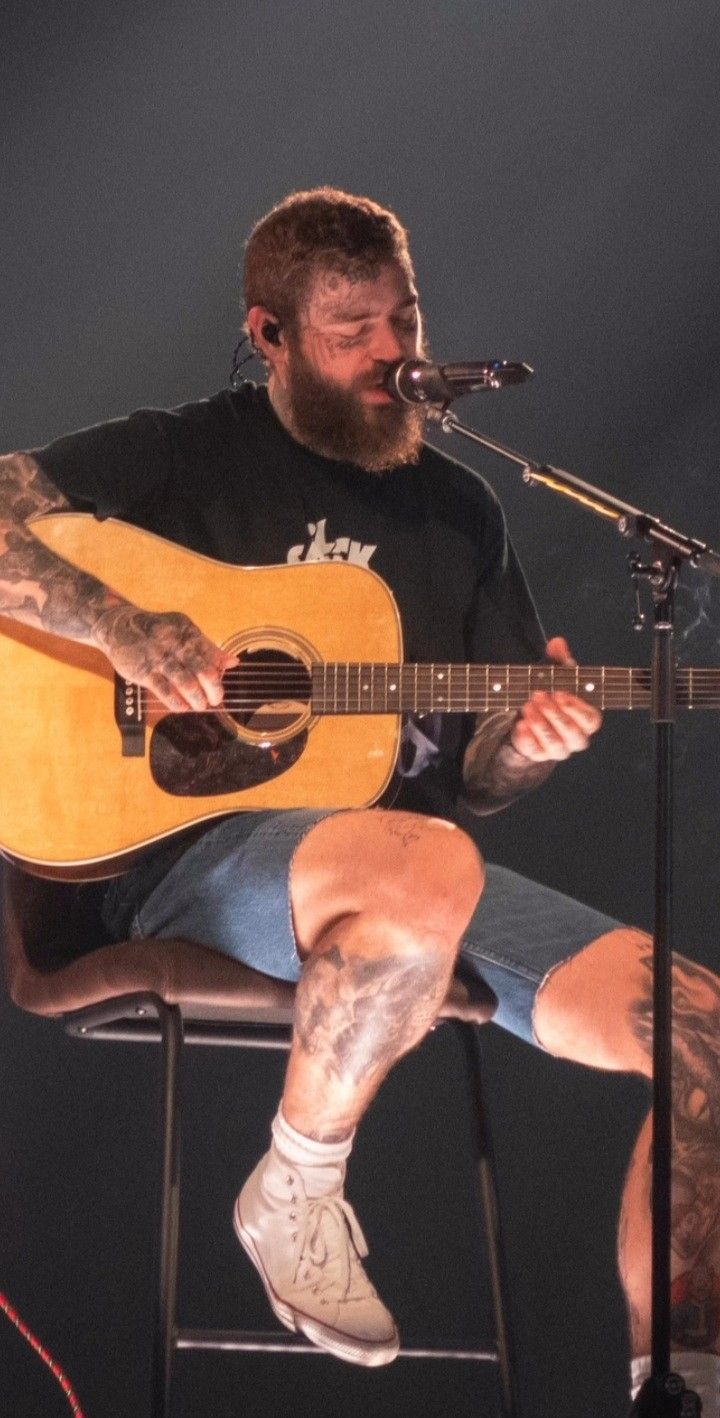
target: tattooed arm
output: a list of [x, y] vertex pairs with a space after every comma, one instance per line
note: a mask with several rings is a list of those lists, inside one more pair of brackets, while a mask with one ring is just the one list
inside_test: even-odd
[[95, 645], [104, 653], [119, 674], [152, 690], [172, 710], [203, 709], [222, 700], [222, 672], [233, 659], [220, 650], [183, 614], [145, 612], [101, 582], [54, 554], [33, 534], [29, 521], [44, 512], [68, 510], [69, 502], [29, 454], [17, 453], [0, 457], [0, 614], [69, 639]]
[[475, 733], [466, 751], [463, 767], [463, 776], [466, 802], [477, 815], [488, 815], [510, 805], [514, 801], [546, 780], [555, 765], [550, 761], [539, 764], [533, 763], [514, 747], [510, 736], [520, 716], [514, 712], [499, 711], [479, 717]]
[[[466, 803], [479, 815], [487, 815], [503, 808], [547, 779], [556, 763], [588, 747], [591, 738], [603, 722], [600, 713], [585, 701], [567, 693], [536, 692], [518, 712], [498, 711], [479, 716], [477, 729], [466, 751], [463, 767]], [[567, 642], [558, 636], [547, 643], [547, 659], [562, 664], [574, 664]]]

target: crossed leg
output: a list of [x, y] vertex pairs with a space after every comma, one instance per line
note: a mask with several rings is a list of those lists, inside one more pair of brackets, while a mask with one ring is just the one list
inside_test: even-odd
[[446, 821], [403, 812], [377, 810], [338, 814], [316, 825], [298, 847], [293, 864], [291, 895], [298, 947], [306, 962], [297, 993], [295, 1028], [282, 1105], [286, 1119], [304, 1136], [326, 1141], [346, 1136], [354, 1129], [392, 1065], [422, 1039], [436, 1018], [452, 975], [461, 939], [482, 890], [485, 873], [476, 847], [462, 831]]
[[[376, 810], [335, 815], [318, 823], [295, 852], [291, 892], [296, 937], [305, 964], [297, 995], [295, 1031], [281, 1108], [295, 1148], [338, 1152], [335, 1163], [348, 1154], [351, 1134], [392, 1065], [421, 1039], [436, 1018], [453, 971], [461, 939], [482, 890], [485, 873], [473, 842], [452, 824], [407, 813]], [[673, 1343], [678, 1348], [720, 1354], [720, 980], [703, 968], [677, 956], [674, 971]], [[534, 1023], [539, 1043], [553, 1054], [598, 1068], [650, 1075], [652, 1024], [651, 942], [642, 932], [620, 927], [600, 937], [552, 972], [538, 992]], [[650, 1171], [651, 1119], [639, 1136], [626, 1183], [620, 1219], [619, 1263], [627, 1300], [633, 1356], [645, 1356], [650, 1350]], [[353, 1355], [358, 1362], [385, 1362], [394, 1353], [395, 1338], [384, 1340], [383, 1358]], [[316, 1331], [316, 1341], [341, 1352], [326, 1328]]]
[[347, 1361], [373, 1365], [392, 1361], [400, 1344], [396, 1325], [360, 1264], [368, 1251], [358, 1220], [343, 1193], [345, 1167], [355, 1127], [391, 1066], [420, 1040], [434, 1022], [448, 988], [462, 935], [476, 905], [484, 880], [481, 861], [471, 840], [449, 823], [406, 813], [377, 810], [335, 815], [316, 824], [297, 848], [292, 866], [291, 897], [298, 949], [306, 961], [297, 991], [293, 1040], [281, 1106], [272, 1127], [273, 1145], [246, 1182], [236, 1204], [234, 1228], [259, 1272], [276, 1315], [288, 1326]]
[[[720, 980], [705, 968], [676, 955], [673, 970], [673, 1134], [671, 1269], [673, 1284], [672, 1331], [673, 1347], [720, 1354]], [[603, 1069], [629, 1071], [650, 1077], [652, 1069], [652, 943], [639, 931], [617, 928], [553, 971], [537, 995], [535, 1029], [540, 1044], [555, 1055]], [[648, 1355], [651, 1345], [650, 1245], [651, 1233], [650, 1184], [652, 1121], [650, 1116], [641, 1130], [628, 1173], [622, 1203], [619, 1233], [619, 1266], [628, 1306], [632, 1355]]]

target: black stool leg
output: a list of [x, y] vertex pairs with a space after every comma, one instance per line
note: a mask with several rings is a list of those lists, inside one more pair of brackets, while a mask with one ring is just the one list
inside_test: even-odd
[[173, 1361], [174, 1357], [178, 1255], [180, 1146], [179, 1075], [183, 1036], [182, 1011], [176, 1006], [168, 1006], [158, 1001], [158, 1013], [162, 1036], [163, 1085], [163, 1141], [160, 1222], [159, 1270], [154, 1317], [152, 1359], [152, 1418], [169, 1418]]
[[505, 1283], [505, 1267], [493, 1151], [482, 1086], [482, 1061], [478, 1026], [461, 1021], [451, 1021], [455, 1026], [466, 1060], [478, 1181], [485, 1228], [498, 1359], [500, 1398], [503, 1418], [520, 1418], [514, 1374], [514, 1358]]

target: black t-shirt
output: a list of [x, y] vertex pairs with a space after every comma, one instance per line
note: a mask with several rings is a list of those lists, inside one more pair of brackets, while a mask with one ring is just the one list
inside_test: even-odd
[[[529, 662], [542, 658], [545, 638], [508, 535], [501, 506], [490, 488], [460, 464], [426, 445], [416, 466], [401, 466], [381, 476], [317, 455], [298, 443], [276, 418], [265, 386], [246, 385], [170, 411], [149, 409], [63, 437], [34, 453], [43, 470], [76, 507], [120, 518], [216, 559], [252, 566], [333, 558], [368, 565], [389, 584], [399, 605], [406, 662]], [[452, 816], [461, 786], [460, 763], [473, 724], [467, 715], [431, 715], [405, 725], [398, 805], [427, 813]]]

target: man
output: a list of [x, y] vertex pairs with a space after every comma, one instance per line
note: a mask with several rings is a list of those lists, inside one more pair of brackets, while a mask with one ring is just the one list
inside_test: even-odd
[[[361, 1263], [367, 1247], [342, 1187], [354, 1131], [390, 1067], [431, 1027], [456, 967], [482, 976], [498, 997], [497, 1022], [555, 1054], [601, 1068], [651, 1072], [651, 948], [647, 936], [497, 867], [483, 867], [474, 844], [452, 821], [459, 796], [480, 814], [496, 811], [545, 780], [557, 762], [585, 749], [601, 723], [597, 710], [568, 693], [537, 693], [516, 713], [490, 713], [471, 726], [461, 715], [429, 716], [405, 726], [396, 806], [341, 812], [243, 813], [155, 852], [107, 891], [106, 916], [115, 932], [194, 937], [272, 974], [299, 980], [292, 1052], [270, 1148], [238, 1195], [234, 1225], [280, 1320], [342, 1358], [365, 1364], [388, 1363], [399, 1348], [395, 1322], [369, 1283]], [[423, 353], [420, 312], [406, 233], [394, 215], [365, 199], [322, 188], [285, 199], [257, 225], [248, 242], [245, 275], [248, 332], [268, 371], [268, 387], [248, 385], [172, 412], [144, 411], [2, 460], [0, 611], [64, 636], [101, 647], [119, 674], [149, 687], [173, 711], [210, 709], [223, 701], [222, 675], [233, 659], [182, 615], [150, 613], [55, 557], [32, 535], [31, 517], [48, 509], [83, 508], [116, 515], [222, 560], [258, 564], [335, 557], [369, 565], [389, 582], [400, 608], [409, 660], [424, 661], [572, 661], [565, 641], [544, 639], [494, 495], [455, 463], [423, 444], [423, 411], [392, 404], [382, 385], [390, 364]], [[703, 1395], [706, 1412], [718, 1414], [718, 1341], [702, 1342], [685, 1298], [720, 1260], [718, 1141], [720, 989], [712, 974], [679, 958], [676, 969], [675, 1193], [678, 1221], [673, 1270], [682, 1304], [675, 1318], [676, 1365]], [[649, 1119], [637, 1144], [622, 1203], [620, 1265], [628, 1301], [636, 1387], [649, 1369]]]

